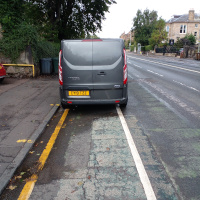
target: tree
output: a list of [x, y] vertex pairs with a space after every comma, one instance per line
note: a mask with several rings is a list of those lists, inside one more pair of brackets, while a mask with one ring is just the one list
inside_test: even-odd
[[154, 48], [154, 46], [159, 44], [163, 41], [167, 39], [167, 33], [165, 29], [165, 22], [164, 20], [160, 18], [156, 23], [155, 25], [155, 29], [153, 31], [151, 35], [151, 38], [149, 40], [149, 44], [153, 46]]
[[102, 22], [105, 18], [105, 13], [109, 11], [109, 6], [114, 3], [116, 3], [115, 0], [50, 0], [6, 0], [8, 1], [3, 0], [3, 1], [0, 5], [0, 22], [2, 25], [5, 32], [9, 32], [16, 27], [15, 26], [25, 22], [32, 25], [37, 29], [41, 36], [48, 40], [53, 41], [64, 39], [79, 38], [83, 38], [89, 34], [94, 34], [97, 30], [101, 30], [102, 26]]
[[[97, 0], [99, 1], [89, 0], [29, 0], [29, 9], [27, 9], [27, 15], [37, 27], [38, 21], [41, 26], [41, 30], [40, 30], [44, 37], [50, 40], [56, 37], [60, 39], [83, 38], [90, 33], [94, 34], [97, 30], [101, 30], [101, 24], [105, 17], [105, 12], [108, 12], [109, 6], [114, 3], [116, 3], [115, 0]], [[32, 14], [34, 10], [34, 15]], [[35, 18], [36, 15], [37, 21]]]
[[194, 45], [196, 43], [196, 39], [194, 35], [192, 34], [187, 34], [184, 38], [178, 39], [176, 43], [174, 44], [179, 48], [184, 48], [182, 47], [187, 46]]
[[184, 38], [188, 40], [188, 44], [191, 45], [195, 45], [196, 41], [196, 40], [195, 36], [191, 33], [192, 34], [186, 34], [186, 36]]
[[7, 33], [11, 31], [19, 24], [23, 21], [24, 5], [24, 0], [2, 0], [0, 4], [0, 22], [2, 26], [5, 33]]
[[135, 34], [134, 36], [137, 43], [141, 43], [142, 46], [148, 45], [149, 43], [149, 38], [150, 38], [153, 31], [154, 30], [157, 19], [157, 12], [155, 11], [149, 11], [147, 8], [142, 14], [142, 11], [140, 10], [137, 11], [136, 16], [133, 20], [133, 27], [132, 29], [134, 30]]

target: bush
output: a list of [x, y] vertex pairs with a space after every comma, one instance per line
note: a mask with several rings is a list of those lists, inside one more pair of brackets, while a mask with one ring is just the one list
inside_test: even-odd
[[131, 45], [131, 47], [130, 51], [134, 51], [134, 45]]
[[60, 46], [60, 44], [55, 44], [41, 39], [37, 32], [36, 28], [35, 28], [31, 25], [24, 23], [18, 25], [17, 28], [8, 33], [5, 33], [0, 41], [0, 52], [7, 57], [11, 59], [11, 62], [16, 62], [17, 58], [19, 58], [20, 54], [25, 50], [27, 46], [31, 46], [34, 63], [38, 63], [40, 58], [45, 57], [57, 57], [59, 52]]
[[145, 46], [141, 46], [141, 51], [144, 52], [145, 52]]
[[0, 50], [6, 57], [10, 58], [12, 62], [15, 62], [17, 58], [19, 58], [21, 52], [22, 52], [25, 50], [26, 46], [31, 45], [31, 46], [36, 44], [38, 39], [38, 35], [36, 30], [30, 25], [24, 24], [20, 24], [17, 28], [12, 30], [11, 32], [7, 33], [4, 34], [2, 40], [1, 38], [0, 43], [1, 48]]
[[37, 45], [35, 51], [36, 49], [36, 55], [37, 53], [35, 61], [37, 62], [42, 58], [49, 58], [58, 57], [59, 52], [60, 48], [60, 43], [53, 43], [45, 40], [41, 40], [37, 42]]
[[153, 48], [151, 45], [147, 45], [146, 47], [145, 45], [145, 51], [149, 51], [154, 49]]

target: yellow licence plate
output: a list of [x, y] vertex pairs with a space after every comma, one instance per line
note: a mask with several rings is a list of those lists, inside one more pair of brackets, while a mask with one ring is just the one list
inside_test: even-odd
[[89, 91], [69, 91], [68, 95], [69, 93], [69, 96], [89, 96]]

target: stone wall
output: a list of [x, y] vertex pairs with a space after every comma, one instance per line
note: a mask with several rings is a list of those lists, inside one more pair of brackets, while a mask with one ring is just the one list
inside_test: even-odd
[[22, 66], [5, 66], [7, 75], [10, 77], [16, 77], [20, 78], [31, 77], [33, 76], [33, 71], [31, 66], [24, 66], [26, 67]]
[[[12, 77], [17, 77], [21, 78], [26, 77], [33, 77], [33, 70], [32, 66], [17, 66], [12, 65], [10, 66], [5, 66], [7, 74], [7, 76]], [[17, 59], [16, 63], [12, 63], [10, 59], [5, 57], [4, 55], [0, 54], [0, 63], [5, 64], [30, 64], [32, 65], [33, 63], [33, 59], [32, 55], [31, 48], [29, 45], [23, 53], [22, 52], [19, 58]], [[40, 75], [39, 66], [35, 66], [35, 76]]]

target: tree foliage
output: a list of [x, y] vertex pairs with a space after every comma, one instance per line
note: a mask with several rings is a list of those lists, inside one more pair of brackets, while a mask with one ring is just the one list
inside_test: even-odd
[[54, 55], [56, 49], [57, 53], [58, 45], [53, 45], [51, 42], [59, 44], [61, 39], [85, 38], [91, 36], [96, 37], [95, 32], [102, 29], [102, 22], [105, 18], [105, 13], [108, 12], [110, 6], [114, 3], [116, 3], [115, 0], [43, 0], [0, 0], [0, 23], [2, 26], [3, 39], [0, 40], [0, 52], [9, 57], [10, 57], [13, 62], [25, 48], [27, 45], [31, 45], [34, 52], [35, 61], [36, 63], [42, 54], [43, 56], [45, 51], [49, 51], [45, 55]]
[[101, 30], [102, 26], [102, 22], [105, 18], [105, 13], [109, 11], [109, 6], [116, 2], [113, 0], [49, 0], [4, 0], [0, 5], [0, 22], [2, 25], [5, 32], [9, 32], [18, 24], [25, 22], [34, 26], [37, 30], [43, 37], [53, 41], [60, 39], [82, 38], [90, 33], [94, 34], [97, 30]]
[[97, 0], [99, 1], [91, 0], [30, 0], [27, 6], [28, 8], [26, 13], [28, 17], [34, 25], [40, 24], [41, 32], [44, 37], [50, 40], [56, 37], [59, 39], [83, 38], [90, 33], [94, 34], [97, 30], [101, 30], [101, 26], [102, 22], [105, 18], [105, 12], [108, 12], [109, 6], [116, 2], [113, 0]]
[[19, 24], [24, 21], [23, 17], [24, 9], [24, 0], [1, 0], [0, 7], [0, 23], [2, 24], [4, 31], [8, 32], [12, 30], [14, 28]]
[[143, 11], [143, 14], [141, 10], [138, 10], [136, 14], [136, 16], [133, 20], [133, 29], [135, 33], [134, 32], [135, 39], [137, 43], [141, 43], [142, 46], [148, 45], [149, 43], [149, 38], [150, 38], [153, 31], [155, 27], [157, 20], [157, 16], [158, 18], [157, 12], [153, 10], [153, 12], [147, 9]]
[[196, 39], [194, 35], [192, 33], [190, 34], [186, 34], [186, 36], [184, 38], [178, 39], [176, 43], [175, 44], [178, 48], [182, 48], [187, 45], [187, 46], [190, 45], [194, 45], [196, 43]]
[[151, 35], [151, 38], [149, 38], [149, 44], [153, 46], [160, 44], [161, 42], [167, 40], [167, 33], [165, 29], [165, 22], [164, 20], [160, 18], [156, 23], [155, 25], [155, 29], [153, 31]]

